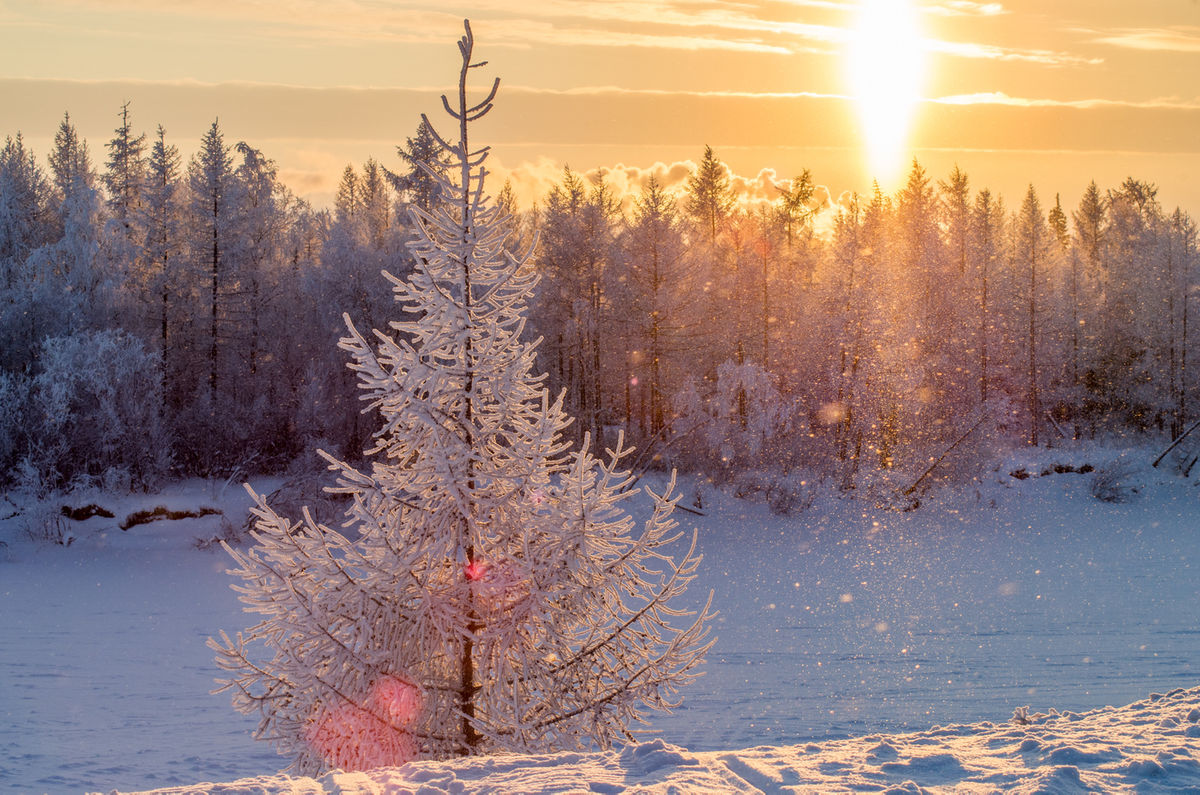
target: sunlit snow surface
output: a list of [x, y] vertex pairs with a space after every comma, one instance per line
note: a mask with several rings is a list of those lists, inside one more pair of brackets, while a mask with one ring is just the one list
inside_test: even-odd
[[[679, 514], [684, 529], [698, 526], [705, 559], [689, 597], [699, 603], [711, 588], [722, 614], [704, 678], [688, 688], [683, 708], [654, 722], [668, 744], [604, 755], [483, 761], [382, 773], [406, 788], [419, 783], [491, 782], [489, 771], [517, 778], [489, 783], [499, 790], [536, 791], [545, 775], [545, 791], [675, 783], [683, 789], [811, 787], [819, 792], [857, 780], [874, 788], [913, 782], [926, 787], [1030, 788], [1103, 774], [1106, 787], [1151, 784], [1197, 787], [1196, 691], [1140, 703], [1149, 694], [1200, 685], [1200, 487], [1148, 467], [1149, 451], [1126, 454], [1143, 465], [1126, 478], [1140, 489], [1130, 503], [1102, 503], [1089, 493], [1090, 474], [1039, 474], [1056, 463], [1104, 465], [1116, 451], [1040, 451], [1027, 460], [1011, 459], [967, 486], [925, 497], [918, 511], [878, 509], [872, 501], [820, 497], [811, 508], [788, 517], [773, 516], [766, 506], [702, 488], [706, 515]], [[133, 790], [239, 779], [279, 770], [286, 762], [248, 736], [255, 722], [232, 711], [225, 696], [208, 695], [215, 672], [206, 636], [248, 626], [229, 585], [223, 553], [193, 549], [193, 538], [215, 530], [216, 518], [116, 529], [116, 520], [92, 519], [75, 527], [79, 538], [70, 548], [33, 548], [22, 542], [14, 519], [0, 529], [0, 634], [0, 790], [50, 792]], [[122, 499], [115, 513], [159, 504], [194, 508], [220, 497], [199, 483], [159, 496]], [[1045, 719], [1025, 728], [1006, 724], [1016, 707], [1083, 712], [1136, 702], [1127, 710]], [[315, 784], [258, 784], [257, 792], [355, 790], [328, 777]], [[247, 506], [236, 488], [218, 503], [231, 514]], [[929, 732], [931, 726], [982, 722], [996, 724]], [[1021, 466], [1034, 474], [1023, 481], [1009, 475]], [[690, 504], [694, 483], [681, 488]]]
[[[999, 719], [1026, 703], [1075, 710], [1129, 703], [1153, 691], [1200, 684], [1200, 487], [1143, 465], [1127, 479], [1140, 490], [1127, 504], [1103, 503], [1090, 494], [1091, 474], [1039, 474], [1057, 463], [1109, 462], [1117, 453], [1077, 454], [1044, 450], [1033, 460], [1012, 459], [977, 483], [925, 500], [916, 511], [878, 510], [871, 502], [824, 499], [788, 520], [773, 516], [765, 505], [723, 500], [701, 522], [703, 589], [713, 588], [722, 618], [705, 679], [690, 691], [682, 710], [657, 722], [673, 742], [697, 750], [842, 737], [877, 731], [916, 730], [940, 723]], [[1022, 481], [1008, 474], [1020, 468], [1034, 474]], [[1154, 454], [1133, 454], [1125, 457], [1149, 461]]]
[[642, 793], [863, 792], [915, 793], [924, 790], [964, 792], [1037, 792], [1196, 791], [1200, 786], [1200, 692], [1200, 688], [1155, 695], [1122, 708], [1110, 707], [1086, 713], [1030, 713], [1022, 723], [955, 725], [915, 733], [880, 735], [791, 746], [763, 746], [737, 751], [694, 752], [658, 740], [602, 754], [569, 753], [541, 756], [506, 756], [439, 763], [417, 763], [363, 773], [334, 772], [317, 779], [274, 776], [161, 790], [165, 793], [318, 793], [483, 792], [510, 793], [621, 792], [632, 789]]

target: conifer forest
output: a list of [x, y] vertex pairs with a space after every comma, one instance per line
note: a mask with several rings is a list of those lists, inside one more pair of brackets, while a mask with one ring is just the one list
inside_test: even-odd
[[[637, 451], [634, 469], [678, 467], [724, 482], [771, 460], [775, 468], [852, 489], [915, 480], [950, 449], [969, 460], [974, 451], [1109, 436], [1177, 437], [1196, 416], [1195, 290], [1198, 228], [1187, 211], [1162, 205], [1153, 181], [1132, 176], [1118, 185], [1089, 185], [1083, 195], [996, 195], [961, 169], [931, 175], [914, 159], [901, 190], [821, 199], [819, 163], [777, 186], [775, 200], [751, 202], [735, 193], [733, 175], [713, 148], [705, 148], [687, 182], [669, 187], [651, 178], [630, 196], [569, 169], [534, 207], [519, 207], [509, 185], [488, 185], [511, 218], [507, 247], [524, 252], [539, 281], [524, 335], [542, 339], [536, 362], [552, 395], [563, 394], [569, 437], [603, 452], [620, 431]], [[381, 271], [403, 278], [413, 270], [411, 207], [429, 213], [445, 200], [434, 177], [446, 164], [425, 121], [391, 153], [344, 168], [333, 207], [312, 207], [280, 181], [272, 157], [214, 122], [199, 142], [176, 142], [162, 126], [146, 134], [127, 104], [110, 141], [88, 143], [65, 113], [49, 152], [35, 154], [13, 130], [0, 151], [0, 466], [7, 479], [51, 491], [83, 480], [144, 489], [166, 478], [283, 471], [319, 447], [354, 461], [378, 423], [361, 411], [355, 379], [338, 347], [344, 311], [360, 329], [385, 328], [396, 312]]]

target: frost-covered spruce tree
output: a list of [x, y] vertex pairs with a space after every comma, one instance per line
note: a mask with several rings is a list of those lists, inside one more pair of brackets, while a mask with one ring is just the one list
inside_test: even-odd
[[351, 354], [368, 405], [383, 421], [367, 454], [374, 460], [366, 472], [329, 457], [340, 478], [335, 490], [350, 496], [345, 533], [316, 523], [307, 512], [299, 523], [279, 516], [257, 496], [255, 545], [243, 553], [232, 549], [243, 602], [263, 619], [244, 633], [211, 642], [237, 710], [261, 715], [257, 736], [271, 741], [302, 771], [367, 768], [418, 759], [506, 751], [533, 752], [611, 744], [652, 709], [671, 708], [710, 646], [707, 606], [696, 614], [674, 606], [700, 562], [692, 547], [676, 564], [665, 548], [675, 540], [672, 487], [651, 496], [654, 506], [640, 528], [623, 506], [632, 494], [630, 475], [620, 470], [621, 443], [604, 462], [561, 441], [569, 420], [534, 375], [535, 345], [520, 340], [535, 279], [523, 260], [504, 253], [504, 216], [484, 195], [486, 149], [470, 150], [468, 128], [491, 108], [499, 80], [482, 102], [468, 105], [466, 86], [473, 46], [469, 24], [459, 45], [463, 59], [456, 108], [443, 97], [446, 110], [458, 123], [459, 142], [438, 141], [454, 161], [456, 179], [438, 178], [447, 201], [432, 212], [413, 211], [420, 238], [412, 244], [418, 265], [408, 281], [390, 278], [402, 320], [369, 339], [352, 326], [340, 345]]

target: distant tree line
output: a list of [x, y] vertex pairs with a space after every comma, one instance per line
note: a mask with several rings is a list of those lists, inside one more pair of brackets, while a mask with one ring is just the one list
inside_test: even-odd
[[[532, 264], [542, 277], [527, 334], [542, 337], [539, 364], [575, 422], [567, 432], [602, 449], [621, 430], [641, 451], [637, 466], [676, 465], [724, 479], [757, 466], [810, 472], [854, 489], [891, 470], [916, 471], [975, 425], [989, 447], [1128, 433], [1177, 434], [1197, 415], [1191, 299], [1196, 281], [1197, 228], [1187, 212], [1162, 208], [1153, 184], [1131, 178], [1107, 191], [1092, 183], [1073, 209], [1043, 201], [1031, 186], [1014, 209], [957, 168], [937, 182], [916, 162], [897, 194], [849, 195], [823, 208], [810, 171], [780, 184], [774, 200], [747, 203], [735, 194], [729, 170], [709, 147], [678, 196], [652, 178], [632, 197], [569, 170], [532, 211], [520, 212], [508, 185], [498, 195], [511, 214], [511, 251], [536, 244]], [[381, 269], [402, 277], [411, 270], [412, 208], [428, 212], [442, 200], [430, 169], [444, 168], [429, 130], [422, 126], [398, 148], [394, 171], [372, 159], [343, 173], [332, 209], [315, 209], [280, 182], [273, 160], [245, 142], [231, 144], [215, 120], [187, 163], [160, 126], [151, 138], [135, 131], [126, 104], [99, 168], [66, 115], [43, 167], [18, 134], [0, 148], [0, 469], [5, 478], [57, 489], [85, 477], [139, 488], [165, 477], [279, 470], [316, 445], [353, 460], [378, 424], [362, 416], [353, 376], [337, 348], [345, 312], [359, 328], [385, 328], [397, 312], [381, 285]], [[818, 230], [818, 213], [833, 221]]]
[[[846, 195], [832, 208], [818, 208], [810, 172], [780, 185], [774, 202], [738, 203], [728, 170], [708, 147], [677, 201], [651, 180], [626, 213], [604, 184], [589, 184], [569, 169], [535, 214], [543, 282], [537, 322], [551, 390], [566, 389], [569, 414], [582, 418], [576, 433], [616, 426], [668, 461], [724, 478], [763, 464], [833, 477], [845, 489], [900, 466], [914, 472], [976, 427], [975, 449], [1130, 434], [1178, 435], [1196, 414], [1191, 298], [1196, 284], [1197, 226], [1183, 210], [1164, 211], [1153, 184], [1131, 178], [1104, 192], [1093, 181], [1072, 211], [1056, 196], [1048, 210], [1031, 185], [1014, 211], [986, 187], [975, 192], [959, 167], [936, 183], [915, 160], [904, 187], [895, 194]], [[832, 231], [819, 233], [813, 226], [819, 210], [832, 214]]]

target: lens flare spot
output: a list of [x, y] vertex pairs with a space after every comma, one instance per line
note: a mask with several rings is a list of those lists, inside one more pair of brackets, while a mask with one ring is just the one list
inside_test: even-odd
[[473, 581], [478, 581], [483, 578], [487, 570], [486, 565], [476, 560], [471, 560], [464, 568], [464, 573], [467, 579]]
[[485, 619], [493, 619], [505, 614], [510, 619], [530, 607], [529, 597], [531, 579], [527, 569], [516, 561], [500, 560], [485, 564], [475, 561], [467, 567], [466, 574], [469, 581], [474, 607]]
[[419, 690], [413, 683], [391, 676], [384, 676], [374, 684], [369, 701], [374, 705], [396, 725], [410, 727], [415, 723], [423, 707], [423, 701]]
[[397, 766], [413, 760], [419, 755], [416, 743], [410, 729], [416, 723], [423, 708], [423, 699], [416, 685], [394, 676], [385, 676], [376, 681], [361, 705], [344, 703], [321, 709], [306, 731], [306, 740], [328, 765], [348, 771], [360, 771], [385, 766]]

